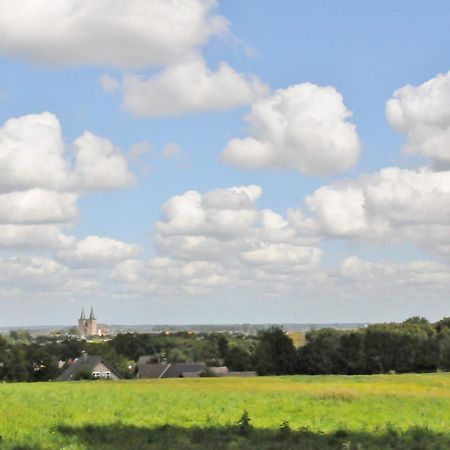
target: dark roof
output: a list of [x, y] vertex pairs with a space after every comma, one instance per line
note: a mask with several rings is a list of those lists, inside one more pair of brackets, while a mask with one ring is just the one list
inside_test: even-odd
[[144, 364], [146, 364], [151, 363], [151, 362], [154, 357], [150, 355], [142, 355], [144, 356], [140, 356], [137, 361], [137, 365]]
[[137, 364], [138, 374], [139, 378], [178, 378], [183, 376], [183, 373], [190, 373], [195, 372], [199, 373], [207, 368], [206, 364], [202, 362], [196, 363], [168, 363], [164, 364], [158, 363]]
[[112, 366], [100, 357], [86, 354], [83, 354], [82, 356], [74, 361], [55, 381], [70, 381], [75, 379], [77, 374], [84, 371], [92, 371], [98, 363], [102, 363], [110, 369], [117, 377], [122, 378]]

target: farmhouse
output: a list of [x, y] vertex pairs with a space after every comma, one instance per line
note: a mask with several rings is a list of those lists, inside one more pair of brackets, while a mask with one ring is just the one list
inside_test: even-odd
[[101, 358], [97, 356], [94, 356], [83, 353], [81, 357], [75, 360], [73, 364], [68, 367], [55, 381], [73, 381], [87, 376], [88, 377], [96, 379], [120, 379], [122, 378], [112, 366]]

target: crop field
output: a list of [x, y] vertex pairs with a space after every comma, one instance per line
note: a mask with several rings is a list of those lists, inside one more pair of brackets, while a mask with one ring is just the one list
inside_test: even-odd
[[96, 381], [0, 384], [0, 449], [67, 449], [149, 450], [158, 449], [176, 450], [267, 449], [383, 449], [450, 449], [450, 373], [425, 374], [356, 376], [300, 376], [245, 378], [214, 378], [118, 381]]

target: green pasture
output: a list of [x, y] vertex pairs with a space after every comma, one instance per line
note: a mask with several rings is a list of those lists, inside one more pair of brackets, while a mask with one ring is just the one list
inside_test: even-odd
[[[56, 449], [132, 449], [202, 450], [239, 449], [357, 449], [450, 449], [450, 373], [425, 374], [356, 376], [304, 376], [110, 381], [95, 381], [0, 384], [0, 449], [33, 450]], [[250, 424], [236, 424], [245, 410], [249, 412]]]

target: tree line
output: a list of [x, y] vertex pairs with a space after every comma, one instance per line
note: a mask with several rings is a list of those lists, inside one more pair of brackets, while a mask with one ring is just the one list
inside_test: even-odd
[[158, 334], [143, 333], [139, 334], [130, 333], [120, 334], [109, 340], [89, 342], [72, 337], [62, 339], [43, 336], [33, 338], [26, 332], [12, 332], [8, 335], [0, 338], [0, 381], [42, 381], [53, 380], [72, 362], [84, 352], [103, 357], [125, 378], [135, 377], [135, 363], [141, 355], [150, 355], [154, 362], [187, 362], [202, 361], [211, 366], [226, 365], [231, 371], [244, 371], [255, 370], [260, 375], [306, 374], [367, 374], [450, 371], [450, 318], [445, 318], [435, 323], [429, 323], [425, 318], [413, 317], [401, 323], [377, 324], [354, 330], [339, 330], [327, 328], [307, 332], [303, 343], [298, 349], [283, 328], [275, 327], [260, 331], [255, 336], [225, 333], [162, 332]]

